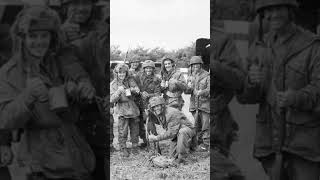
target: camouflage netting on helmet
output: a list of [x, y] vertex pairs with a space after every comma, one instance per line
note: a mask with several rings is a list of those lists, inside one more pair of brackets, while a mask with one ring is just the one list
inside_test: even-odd
[[142, 67], [143, 68], [150, 67], [155, 68], [155, 63], [151, 60], [147, 60], [143, 62]]
[[298, 7], [298, 2], [297, 4], [296, 0], [257, 0], [255, 6], [257, 12], [262, 10], [263, 9], [267, 7], [274, 6], [286, 5], [287, 6]]
[[190, 59], [189, 66], [191, 66], [193, 64], [203, 64], [203, 62], [201, 56], [194, 56]]
[[27, 7], [20, 12], [16, 17], [16, 21], [14, 23], [11, 28], [11, 34], [13, 42], [13, 51], [20, 51], [21, 45], [21, 43], [25, 36], [28, 32], [37, 30], [50, 31], [54, 37], [55, 45], [56, 46], [60, 46], [61, 35], [60, 28], [61, 22], [59, 17], [57, 13], [53, 10], [48, 7], [44, 6], [29, 6], [31, 7]]
[[159, 96], [157, 96], [150, 98], [149, 102], [150, 106], [150, 107], [154, 107], [158, 105], [164, 105], [165, 103], [165, 101], [163, 97]]
[[114, 77], [117, 77], [117, 73], [118, 74], [120, 70], [123, 70], [128, 74], [129, 69], [128, 65], [127, 65], [124, 63], [121, 63], [117, 64], [113, 71]]

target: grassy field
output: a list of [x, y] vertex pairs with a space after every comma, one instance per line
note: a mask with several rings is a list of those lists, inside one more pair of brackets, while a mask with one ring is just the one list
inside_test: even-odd
[[[205, 153], [195, 152], [189, 155], [186, 160], [186, 163], [176, 167], [163, 168], [153, 167], [148, 163], [148, 157], [152, 156], [152, 151], [140, 150], [139, 154], [135, 156], [130, 154], [130, 158], [120, 158], [120, 151], [117, 151], [111, 154], [110, 166], [110, 178], [116, 180], [143, 180], [170, 179], [174, 180], [178, 179], [191, 180], [195, 179], [202, 180], [210, 179], [210, 159], [209, 154]], [[169, 155], [169, 140], [160, 142], [160, 147], [163, 155]], [[189, 119], [193, 121], [193, 117], [188, 111], [189, 104], [189, 100], [190, 96], [183, 96], [186, 102], [183, 110]], [[118, 137], [117, 122], [116, 117], [115, 119], [114, 130], [115, 136], [113, 145], [119, 150], [117, 138]], [[160, 133], [164, 131], [159, 125], [157, 128]], [[127, 147], [131, 148], [131, 144], [128, 140]]]

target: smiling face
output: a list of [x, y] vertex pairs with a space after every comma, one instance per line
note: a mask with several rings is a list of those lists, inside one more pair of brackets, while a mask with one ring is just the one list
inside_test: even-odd
[[201, 68], [201, 64], [192, 64], [191, 67], [192, 72], [197, 73], [199, 72]]
[[25, 37], [25, 48], [27, 52], [31, 55], [35, 57], [40, 58], [44, 57], [48, 50], [50, 46], [51, 38], [51, 33], [48, 31], [30, 31], [32, 32], [28, 32]]
[[153, 111], [154, 111], [156, 115], [160, 115], [161, 114], [163, 110], [163, 106], [160, 104], [158, 105], [157, 105], [153, 107]]
[[125, 70], [120, 69], [118, 73], [118, 80], [123, 81], [125, 79], [126, 75], [127, 74]]
[[282, 30], [288, 25], [290, 21], [289, 8], [286, 6], [270, 6], [272, 7], [268, 7], [264, 10], [264, 14], [267, 21], [270, 29], [271, 31], [275, 31], [277, 32]]
[[164, 63], [165, 68], [167, 72], [170, 72], [173, 68], [173, 64], [171, 60], [165, 60]]
[[151, 75], [152, 75], [153, 69], [152, 67], [145, 67], [144, 70], [147, 76], [148, 74], [148, 76]]
[[77, 1], [69, 4], [68, 9], [68, 16], [72, 21], [72, 22], [80, 24], [81, 23], [85, 23], [89, 18], [91, 14], [92, 8], [92, 3], [87, 1]]

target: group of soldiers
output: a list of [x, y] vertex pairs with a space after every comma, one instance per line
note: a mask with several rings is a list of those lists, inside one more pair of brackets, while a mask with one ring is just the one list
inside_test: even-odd
[[[211, 133], [211, 170], [213, 179], [245, 179], [238, 167], [230, 159], [228, 154], [224, 154], [224, 149], [228, 150], [228, 141], [225, 135], [232, 135], [229, 130], [236, 130], [231, 118], [230, 113], [226, 106], [232, 96], [236, 96], [238, 101], [242, 104], [259, 104], [259, 109], [256, 118], [256, 132], [253, 155], [261, 164], [267, 176], [272, 180], [319, 180], [319, 169], [320, 145], [318, 140], [320, 136], [319, 111], [320, 79], [319, 37], [315, 34], [304, 29], [295, 24], [294, 19], [298, 3], [294, 0], [256, 0], [256, 10], [259, 21], [259, 30], [254, 41], [250, 47], [248, 57], [242, 65], [239, 55], [231, 38], [222, 30], [218, 28], [213, 28], [211, 37], [214, 45], [211, 53], [210, 71], [213, 77], [213, 97], [211, 97], [211, 118], [213, 123]], [[242, 121], [246, 119], [238, 119]]]
[[[141, 63], [139, 59], [135, 57], [130, 60], [130, 67], [124, 63], [118, 64], [113, 71], [114, 73], [114, 78], [110, 84], [110, 103], [114, 104], [113, 112], [117, 115], [118, 119], [119, 146], [122, 158], [130, 155], [126, 145], [129, 128], [132, 145], [131, 153], [135, 155], [139, 152], [139, 136], [143, 141], [140, 146], [140, 148], [145, 148], [151, 142], [157, 142], [170, 139], [170, 155], [177, 164], [184, 162], [188, 152], [197, 150], [205, 152], [209, 152], [210, 140], [209, 120], [210, 106], [210, 74], [202, 68], [203, 62], [201, 56], [192, 56], [189, 62], [189, 72], [186, 79], [176, 66], [175, 58], [167, 57], [162, 58], [160, 75], [156, 74], [155, 62], [151, 60], [146, 60]], [[183, 93], [187, 94], [191, 94], [189, 111], [194, 115], [195, 122], [193, 123], [188, 119], [182, 110], [184, 104]], [[162, 126], [165, 132], [159, 134], [156, 128], [156, 124]], [[113, 148], [113, 136], [111, 136], [110, 145]], [[112, 113], [110, 118], [113, 119]], [[142, 70], [139, 69], [142, 65]]]
[[[99, 0], [61, 0], [61, 9], [55, 10], [51, 9], [47, 4], [28, 4], [18, 13], [9, 33], [12, 44], [12, 52], [6, 59], [0, 70], [0, 112], [1, 144], [0, 148], [1, 154], [1, 179], [16, 179], [39, 180], [56, 179], [81, 180], [106, 179], [108, 174], [107, 160], [108, 144], [107, 136], [108, 130], [108, 119], [106, 111], [109, 101], [107, 91], [105, 67], [109, 57], [109, 1]], [[8, 168], [11, 176], [8, 176]]]

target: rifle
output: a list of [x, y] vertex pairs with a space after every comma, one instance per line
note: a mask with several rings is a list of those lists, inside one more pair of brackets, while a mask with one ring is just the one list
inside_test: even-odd
[[[147, 148], [148, 153], [150, 148], [149, 134], [148, 129], [148, 125], [150, 118], [150, 113], [153, 113], [149, 110], [147, 110], [148, 114], [147, 112], [146, 126], [145, 130], [146, 129]], [[161, 151], [159, 144], [159, 142], [154, 142], [154, 154], [162, 154]]]

